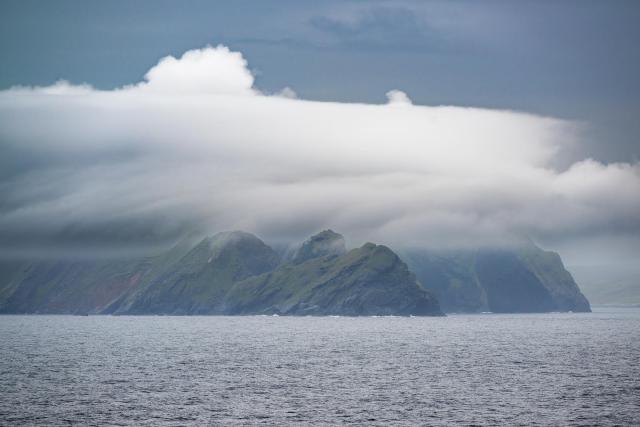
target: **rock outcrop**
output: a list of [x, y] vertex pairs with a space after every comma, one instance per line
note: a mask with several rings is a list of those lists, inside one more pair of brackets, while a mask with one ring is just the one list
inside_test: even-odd
[[439, 251], [419, 250], [403, 251], [402, 256], [422, 284], [437, 296], [445, 312], [538, 312], [561, 311], [589, 312], [591, 307], [570, 274], [564, 267], [559, 255], [554, 252], [545, 251], [530, 243], [510, 249], [489, 249], [458, 251]]

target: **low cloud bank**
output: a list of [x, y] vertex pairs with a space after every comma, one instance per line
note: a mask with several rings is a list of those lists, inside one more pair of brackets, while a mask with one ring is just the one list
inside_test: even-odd
[[245, 229], [272, 241], [298, 240], [329, 226], [346, 234], [355, 245], [367, 239], [399, 246], [453, 247], [504, 244], [521, 235], [562, 242], [594, 236], [637, 236], [640, 229], [640, 165], [627, 163], [605, 164], [586, 158], [559, 172], [551, 167], [565, 145], [579, 144], [579, 129], [571, 122], [515, 112], [445, 106], [434, 107], [414, 105], [406, 94], [394, 89], [387, 94], [389, 103], [381, 105], [317, 102], [298, 99], [290, 88], [269, 96], [253, 87], [254, 79], [241, 54], [220, 46], [186, 52], [181, 58], [165, 57], [145, 75], [145, 81], [108, 92], [62, 82], [49, 87], [13, 88], [0, 93], [0, 252], [4, 254], [42, 250], [129, 250], [168, 244], [186, 233], [206, 233], [230, 229]]

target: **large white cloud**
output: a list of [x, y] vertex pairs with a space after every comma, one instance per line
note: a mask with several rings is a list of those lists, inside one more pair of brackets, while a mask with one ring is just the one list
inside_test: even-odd
[[398, 245], [421, 244], [436, 246], [480, 245], [505, 241], [515, 235], [564, 238], [618, 234], [637, 235], [640, 225], [640, 167], [636, 164], [602, 164], [587, 158], [560, 172], [552, 167], [564, 146], [579, 143], [579, 129], [571, 122], [515, 112], [445, 106], [435, 107], [413, 105], [406, 93], [390, 91], [388, 104], [376, 105], [305, 101], [282, 95], [266, 96], [253, 87], [253, 78], [242, 55], [222, 46], [189, 51], [180, 58], [164, 58], [146, 74], [145, 81], [113, 91], [101, 91], [62, 82], [48, 88], [15, 88], [0, 92], [0, 199], [0, 244], [4, 253], [31, 247], [151, 245], [166, 242], [189, 230], [204, 232], [241, 228], [271, 239], [298, 239], [328, 226], [347, 234], [354, 243], [368, 239]]
[[168, 94], [203, 94], [207, 93], [244, 94], [252, 94], [253, 76], [247, 68], [247, 62], [239, 52], [232, 52], [225, 46], [186, 51], [179, 60], [171, 56], [164, 58], [155, 66], [150, 69], [145, 76], [146, 82], [139, 85], [141, 89], [156, 91]]

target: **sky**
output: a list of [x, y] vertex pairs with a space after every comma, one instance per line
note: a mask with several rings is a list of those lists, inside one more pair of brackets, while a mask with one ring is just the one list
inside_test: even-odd
[[239, 227], [271, 239], [299, 239], [323, 228], [334, 228], [355, 242], [370, 240], [397, 245], [456, 246], [505, 244], [513, 236], [527, 235], [564, 254], [574, 263], [633, 263], [639, 245], [640, 215], [639, 141], [640, 5], [636, 2], [379, 2], [373, 1], [263, 2], [51, 2], [5, 1], [0, 4], [0, 186], [0, 253], [131, 247], [132, 240], [145, 248], [172, 241], [187, 230], [206, 232]]
[[205, 46], [223, 44], [247, 56], [258, 87], [271, 92], [288, 85], [303, 99], [358, 102], [384, 102], [387, 90], [398, 89], [407, 92], [416, 103], [430, 105], [458, 105], [516, 110], [585, 122], [590, 130], [577, 157], [592, 156], [603, 161], [633, 161], [639, 159], [640, 69], [640, 25], [640, 4], [636, 1], [521, 1], [517, 2], [337, 1], [238, 1], [228, 2], [188, 1], [185, 5], [172, 1], [56, 1], [4, 0], [0, 5], [0, 89], [16, 85], [48, 85], [61, 78], [107, 90], [137, 81], [162, 57]]

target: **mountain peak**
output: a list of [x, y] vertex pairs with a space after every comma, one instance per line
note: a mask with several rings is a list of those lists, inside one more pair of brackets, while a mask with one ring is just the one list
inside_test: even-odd
[[314, 258], [330, 255], [341, 255], [346, 253], [345, 239], [342, 235], [335, 232], [332, 230], [328, 229], [314, 235], [304, 242], [294, 256], [293, 261], [295, 263], [301, 263]]
[[231, 231], [227, 231], [219, 232], [205, 239], [211, 242], [231, 243], [243, 240], [261, 240], [253, 234], [244, 231], [238, 230], [233, 230]]

